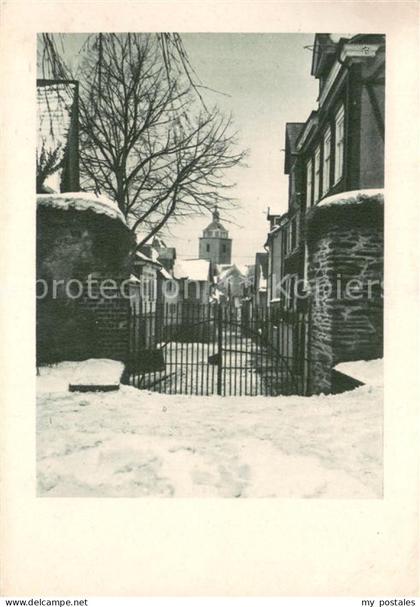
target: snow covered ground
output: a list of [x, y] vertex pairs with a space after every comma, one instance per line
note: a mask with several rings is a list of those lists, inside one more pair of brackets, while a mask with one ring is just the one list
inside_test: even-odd
[[382, 496], [382, 451], [383, 395], [380, 385], [367, 385], [340, 395], [305, 398], [296, 396], [262, 397], [173, 396], [147, 392], [123, 385], [118, 392], [98, 393], [69, 393], [62, 378], [73, 372], [71, 363], [62, 363], [52, 368], [42, 368], [38, 383], [37, 428], [37, 462], [38, 496], [95, 497], [252, 497], [337, 498], [378, 498]]

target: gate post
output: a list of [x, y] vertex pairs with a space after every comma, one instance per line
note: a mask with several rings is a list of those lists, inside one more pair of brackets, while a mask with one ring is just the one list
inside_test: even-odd
[[217, 395], [222, 396], [222, 384], [223, 362], [222, 348], [223, 344], [222, 334], [223, 320], [223, 311], [222, 306], [219, 302], [217, 310], [217, 346], [218, 350], [217, 361]]

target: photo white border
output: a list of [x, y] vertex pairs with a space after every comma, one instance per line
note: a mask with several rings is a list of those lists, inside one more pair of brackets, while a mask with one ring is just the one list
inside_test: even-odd
[[[341, 596], [416, 595], [418, 591], [418, 369], [418, 159], [419, 91], [418, 2], [329, 2], [223, 1], [203, 2], [168, 0], [149, 2], [126, 1], [40, 2], [2, 2], [0, 23], [1, 187], [1, 302], [2, 336], [0, 349], [2, 386], [1, 459], [1, 525], [2, 595], [60, 596], [221, 595], [272, 596]], [[386, 128], [385, 395], [385, 496], [383, 500], [187, 499], [36, 498], [35, 483], [35, 124], [36, 32], [59, 32], [123, 31], [360, 32], [386, 33], [387, 39]]]

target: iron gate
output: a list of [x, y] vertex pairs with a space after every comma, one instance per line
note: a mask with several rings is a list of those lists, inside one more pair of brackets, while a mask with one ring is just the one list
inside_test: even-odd
[[237, 308], [222, 304], [201, 304], [186, 302], [158, 305], [151, 303], [141, 305], [140, 309], [131, 313], [130, 322], [130, 340], [128, 370], [128, 383], [138, 388], [171, 394], [242, 396], [293, 394], [307, 395], [309, 365], [308, 360], [308, 313], [279, 309], [257, 308], [250, 305]]

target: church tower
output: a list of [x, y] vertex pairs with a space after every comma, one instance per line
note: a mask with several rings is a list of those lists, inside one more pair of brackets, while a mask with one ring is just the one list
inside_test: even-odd
[[216, 206], [213, 212], [213, 221], [204, 229], [202, 237], [199, 240], [199, 258], [202, 259], [208, 260], [216, 264], [231, 264], [232, 241], [229, 237], [229, 233], [220, 222], [220, 215], [217, 206]]

